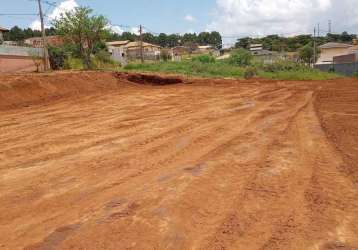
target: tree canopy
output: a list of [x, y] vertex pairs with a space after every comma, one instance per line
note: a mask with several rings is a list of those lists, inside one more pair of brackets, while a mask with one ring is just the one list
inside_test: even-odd
[[100, 15], [92, 15], [93, 10], [89, 8], [83, 7], [78, 7], [73, 11], [67, 12], [53, 22], [53, 26], [57, 31], [57, 33], [63, 36], [68, 40], [78, 45], [80, 54], [87, 68], [91, 68], [91, 56], [95, 51], [99, 43], [103, 42], [109, 33], [108, 26], [108, 20], [104, 16]]
[[[248, 49], [250, 44], [255, 43], [259, 43], [263, 45], [264, 49], [275, 51], [286, 51], [293, 52], [298, 50], [311, 43], [313, 39], [312, 35], [299, 35], [291, 37], [284, 37], [276, 35], [271, 35], [261, 38], [257, 38], [245, 37], [238, 40], [235, 45], [236, 48], [243, 48]], [[347, 43], [352, 42], [353, 39], [357, 37], [356, 35], [352, 34], [348, 34], [346, 31], [341, 34], [328, 34], [325, 36], [316, 37], [317, 45], [321, 45], [328, 42], [343, 42]]]

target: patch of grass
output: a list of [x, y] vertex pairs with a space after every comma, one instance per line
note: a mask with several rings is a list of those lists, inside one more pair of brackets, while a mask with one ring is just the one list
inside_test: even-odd
[[178, 74], [182, 74], [190, 76], [216, 77], [225, 77], [242, 78], [244, 74], [244, 69], [237, 67], [218, 62], [208, 63], [204, 63], [197, 61], [184, 61], [182, 62], [162, 62], [158, 63], [138, 64], [129, 64], [123, 68], [126, 70], [138, 71], [149, 72], [161, 72]]
[[234, 65], [225, 60], [210, 62], [203, 62], [196, 60], [184, 60], [181, 62], [164, 62], [140, 64], [140, 63], [129, 64], [123, 68], [125, 70], [143, 72], [159, 72], [179, 74], [190, 76], [215, 77], [228, 78], [243, 78], [248, 75], [248, 68], [253, 72], [252, 76], [256, 75], [263, 78], [282, 80], [326, 80], [341, 77], [337, 74], [324, 72], [293, 63], [287, 62], [286, 66], [284, 62], [279, 62], [279, 64], [269, 66], [257, 65], [254, 64], [249, 67], [242, 67]]
[[338, 75], [333, 73], [325, 72], [313, 69], [301, 69], [297, 70], [281, 71], [271, 72], [259, 71], [259, 76], [263, 78], [273, 79], [278, 80], [324, 80], [335, 79], [340, 77], [342, 77]]
[[83, 62], [83, 60], [79, 58], [69, 57], [70, 58], [66, 58], [64, 64], [64, 68], [66, 69], [79, 70], [83, 70], [85, 68]]

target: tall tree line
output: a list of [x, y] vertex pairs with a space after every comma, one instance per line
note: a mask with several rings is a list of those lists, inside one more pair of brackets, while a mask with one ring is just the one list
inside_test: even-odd
[[[182, 35], [180, 34], [169, 34], [161, 33], [157, 35], [154, 35], [150, 33], [143, 33], [143, 41], [161, 46], [162, 47], [188, 46], [192, 44], [201, 45], [211, 45], [219, 49], [223, 48], [222, 47], [222, 38], [219, 32], [214, 31], [212, 32], [202, 32], [198, 34], [194, 33], [187, 33]], [[123, 32], [122, 34], [112, 33], [109, 40], [113, 41], [118, 40], [127, 40], [134, 41], [138, 39], [138, 36], [132, 33], [128, 32]]]
[[[13, 26], [9, 31], [4, 34], [4, 40], [7, 41], [15, 41], [20, 42], [26, 39], [33, 37], [40, 37], [41, 35], [41, 31], [37, 30], [34, 30], [30, 28], [25, 28], [23, 29], [17, 26]], [[53, 28], [47, 28], [46, 31], [46, 33], [48, 36], [57, 34], [56, 33], [56, 30]]]
[[[154, 35], [150, 33], [143, 33], [143, 40], [146, 42], [158, 45], [162, 47], [189, 46], [192, 44], [201, 45], [211, 45], [219, 49], [222, 48], [222, 38], [219, 32], [214, 31], [212, 32], [202, 32], [198, 34], [194, 33], [178, 34], [169, 34], [161, 33], [157, 35]], [[4, 40], [11, 41], [17, 41], [19, 42], [32, 37], [41, 37], [41, 31], [28, 28], [23, 29], [17, 26], [15, 26], [10, 29], [10, 31], [4, 34]], [[114, 33], [109, 32], [106, 40], [109, 41], [121, 40], [125, 40], [134, 41], [139, 39], [138, 35], [130, 32], [124, 32], [121, 34]], [[58, 34], [57, 30], [53, 27], [46, 29], [46, 33], [48, 36]]]
[[[284, 37], [277, 35], [271, 35], [261, 38], [256, 38], [246, 37], [238, 40], [235, 46], [237, 48], [243, 48], [248, 49], [251, 43], [252, 44], [258, 43], [263, 45], [264, 49], [275, 51], [286, 51], [293, 52], [303, 47], [311, 44], [313, 40], [312, 35], [300, 35], [292, 37]], [[328, 42], [336, 42], [351, 43], [353, 39], [357, 38], [357, 35], [353, 34], [349, 34], [348, 32], [344, 32], [341, 34], [330, 34], [330, 33], [325, 36], [316, 37], [317, 44], [321, 45]]]

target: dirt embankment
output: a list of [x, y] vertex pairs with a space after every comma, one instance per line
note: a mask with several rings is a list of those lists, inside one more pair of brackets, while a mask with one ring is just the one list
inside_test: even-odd
[[230, 249], [358, 250], [358, 89], [358, 80], [348, 79], [320, 82], [293, 82], [261, 80], [241, 81], [231, 80], [191, 79], [189, 84], [184, 80], [148, 75], [84, 72], [80, 73], [58, 73], [46, 75], [22, 75], [0, 76], [0, 249]]
[[154, 75], [142, 74], [119, 73], [101, 72], [66, 72], [62, 73], [36, 74], [0, 75], [0, 110], [5, 110], [11, 108], [26, 107], [31, 105], [45, 103], [64, 98], [77, 98], [90, 95], [98, 95], [120, 90], [134, 83], [146, 85], [163, 85], [183, 83], [182, 79], [175, 77], [163, 77]]

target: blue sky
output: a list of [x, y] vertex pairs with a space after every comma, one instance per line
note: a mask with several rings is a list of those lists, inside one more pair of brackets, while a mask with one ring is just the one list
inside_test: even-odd
[[[133, 27], [142, 24], [154, 32], [177, 33], [182, 33], [190, 31], [200, 32], [205, 30], [211, 21], [213, 12], [215, 8], [215, 0], [206, 0], [202, 1], [196, 0], [131, 0], [124, 1], [119, 0], [76, 0], [77, 4], [88, 6], [95, 10], [96, 13], [105, 15], [113, 24], [127, 25]], [[5, 2], [7, 3], [1, 7], [0, 13], [36, 13], [37, 9], [37, 2], [29, 0], [14, 0]], [[10, 27], [17, 25], [24, 27], [29, 26], [38, 17], [24, 16], [0, 16], [0, 25]], [[54, 6], [48, 11], [49, 15], [54, 10]], [[48, 5], [44, 4], [44, 9], [48, 9]], [[62, 1], [55, 1], [58, 3], [64, 2]], [[55, 0], [49, 0], [51, 3]]]
[[[237, 38], [249, 35], [254, 37], [272, 34], [287, 36], [301, 34], [313, 34], [313, 27], [320, 25], [320, 35], [328, 32], [328, 23], [331, 19], [333, 33], [339, 33], [346, 31], [358, 34], [358, 15], [357, 0], [224, 0], [43, 0], [57, 3], [57, 8], [52, 7], [48, 11], [49, 16], [55, 17], [64, 9], [70, 9], [78, 5], [88, 6], [94, 9], [97, 14], [103, 14], [115, 25], [129, 25], [125, 30], [137, 29], [138, 25], [142, 24], [153, 32], [177, 33], [209, 31], [215, 30], [226, 36], [224, 40], [232, 42]], [[37, 11], [37, 5], [35, 0], [2, 0], [0, 13], [33, 13]], [[16, 25], [23, 27], [39, 27], [38, 16], [18, 17], [0, 16], [0, 26], [10, 27]], [[119, 27], [115, 27], [117, 31], [122, 31]], [[44, 9], [49, 8], [45, 3]], [[235, 37], [230, 39], [226, 37]]]

